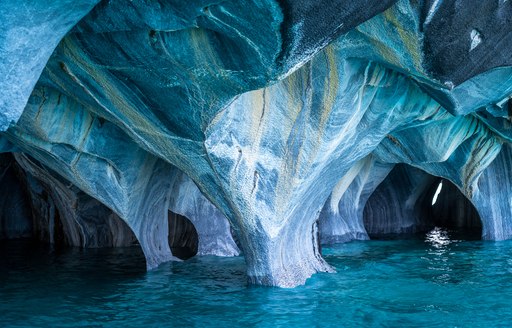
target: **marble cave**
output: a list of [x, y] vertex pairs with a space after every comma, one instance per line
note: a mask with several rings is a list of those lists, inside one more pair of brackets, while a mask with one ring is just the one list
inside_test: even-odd
[[[29, 239], [54, 250], [140, 249], [145, 265], [142, 276], [178, 266], [183, 271], [201, 261], [236, 261], [246, 290], [251, 284], [286, 288], [256, 288], [282, 294], [348, 275], [342, 265], [328, 260], [329, 249], [392, 242], [401, 237], [430, 232], [471, 231], [471, 237], [458, 243], [500, 248], [495, 253], [510, 262], [512, 231], [512, 1], [502, 0], [186, 0], [1, 0], [0, 5], [0, 235], [1, 244]], [[512, 273], [505, 273], [511, 281], [500, 286], [512, 290]], [[0, 292], [9, 283], [4, 269]], [[512, 321], [512, 312], [501, 317]], [[382, 316], [372, 323], [386, 322]], [[481, 255], [491, 261], [494, 255]]]

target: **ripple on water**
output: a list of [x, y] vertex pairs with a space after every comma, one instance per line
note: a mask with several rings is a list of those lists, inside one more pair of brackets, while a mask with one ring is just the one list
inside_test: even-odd
[[25, 241], [0, 242], [0, 325], [5, 326], [41, 326], [64, 327], [87, 326], [116, 327], [121, 326], [238, 326], [242, 325], [262, 327], [289, 326], [313, 327], [318, 326], [423, 326], [427, 327], [508, 325], [512, 317], [512, 242], [467, 241], [444, 230], [435, 229], [425, 236], [400, 240], [380, 240], [349, 243], [322, 249], [326, 260], [336, 268], [337, 274], [316, 274], [303, 286], [292, 289], [267, 288], [246, 286], [244, 258], [201, 257], [178, 263], [168, 263], [151, 272], [145, 272], [143, 255], [138, 248], [106, 250], [87, 250], [71, 249], [60, 252]]

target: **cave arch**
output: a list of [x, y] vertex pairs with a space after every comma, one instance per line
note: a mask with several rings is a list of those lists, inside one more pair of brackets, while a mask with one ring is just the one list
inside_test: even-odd
[[373, 193], [366, 204], [363, 216], [364, 224], [370, 238], [381, 238], [396, 237], [403, 234], [411, 234], [428, 232], [436, 227], [446, 229], [455, 233], [462, 233], [464, 239], [480, 239], [482, 234], [482, 223], [478, 212], [470, 200], [449, 180], [431, 175], [417, 168], [404, 164], [398, 164]]
[[425, 219], [431, 217], [435, 226], [458, 230], [462, 229], [469, 232], [478, 233], [481, 237], [482, 227], [482, 223], [479, 215], [477, 211], [470, 200], [465, 197], [455, 185], [448, 180], [442, 178], [438, 178], [427, 188], [426, 188], [416, 204], [416, 209]]
[[201, 256], [210, 255], [226, 257], [237, 256], [240, 254], [240, 246], [237, 242], [237, 238], [230, 223], [222, 212], [212, 203], [207, 199], [188, 175], [177, 168], [173, 168], [174, 173], [171, 179], [171, 190], [168, 210], [173, 213], [178, 214], [190, 220], [198, 235], [197, 255]]
[[168, 240], [172, 255], [182, 260], [187, 260], [197, 255], [199, 243], [199, 235], [193, 223], [186, 217], [168, 210], [168, 219], [169, 227]]
[[22, 153], [2, 153], [0, 157], [0, 257], [0, 269], [9, 271], [12, 267], [27, 266], [43, 269], [49, 263], [53, 263], [58, 259], [59, 266], [68, 270], [76, 270], [93, 273], [99, 270], [113, 276], [129, 273], [138, 274], [145, 271], [145, 260], [142, 248], [130, 225], [101, 202], [82, 191], [36, 160]]
[[[110, 248], [140, 246], [136, 237], [130, 226], [109, 208], [59, 176], [33, 159], [24, 154], [2, 153], [0, 157], [0, 188], [4, 191], [0, 200], [0, 239], [8, 239], [29, 238], [37, 242], [51, 244], [54, 249], [62, 249], [70, 247], [91, 248]], [[15, 200], [16, 204], [8, 204]]]

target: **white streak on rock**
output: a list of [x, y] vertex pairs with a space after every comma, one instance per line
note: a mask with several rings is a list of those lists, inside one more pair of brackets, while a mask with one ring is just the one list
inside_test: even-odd
[[471, 51], [477, 47], [481, 42], [482, 41], [481, 34], [475, 29], [473, 29], [470, 34], [471, 38], [471, 42], [470, 51]]
[[435, 0], [430, 8], [424, 23], [426, 25], [428, 25], [431, 21], [433, 17], [438, 9], [441, 3], [441, 0]]

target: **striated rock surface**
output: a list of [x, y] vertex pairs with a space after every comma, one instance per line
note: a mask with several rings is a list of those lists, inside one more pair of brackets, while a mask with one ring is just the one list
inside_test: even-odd
[[[65, 243], [87, 247], [124, 245], [133, 242], [129, 229], [143, 250], [150, 270], [163, 262], [176, 259], [178, 248], [202, 255], [244, 255], [250, 283], [293, 288], [315, 273], [333, 271], [322, 258], [319, 244], [369, 238], [368, 234], [408, 231], [432, 224], [416, 216], [418, 206], [431, 196], [432, 187], [441, 178], [454, 184], [439, 205], [461, 200], [458, 218], [473, 204], [481, 218], [484, 239], [507, 239], [511, 235], [508, 176], [512, 76], [510, 43], [512, 11], [510, 2], [432, 1], [296, 1], [292, 0], [92, 1], [22, 4], [8, 0], [0, 4], [0, 74], [0, 116], [0, 152], [12, 152], [28, 178], [20, 183], [30, 192], [36, 231], [55, 243], [55, 223]], [[3, 213], [11, 211], [2, 204]]]
[[22, 154], [15, 154], [17, 163], [24, 169], [27, 189], [30, 195], [31, 207], [35, 219], [32, 233], [36, 239], [60, 246], [66, 245], [80, 247], [125, 247], [137, 244], [137, 240], [128, 226], [114, 213], [104, 205], [53, 173]]
[[198, 255], [234, 256], [240, 255], [240, 251], [232, 235], [230, 224], [226, 218], [208, 199], [204, 197], [200, 191], [191, 179], [183, 173], [176, 170], [176, 174], [172, 180], [172, 189], [170, 199], [169, 208], [172, 212], [183, 216], [190, 220], [196, 230], [198, 239], [197, 252]]
[[471, 199], [477, 210], [482, 220], [482, 238], [489, 240], [504, 240], [512, 238], [512, 231], [511, 222], [512, 218], [511, 197], [511, 193], [510, 189], [512, 185], [510, 173], [510, 162], [512, 159], [512, 153], [510, 144], [506, 144], [502, 148], [495, 160], [485, 169], [478, 181], [476, 190], [474, 192]]
[[100, 0], [65, 0], [53, 1], [49, 0], [35, 1], [24, 0], [20, 1], [7, 0], [0, 4], [0, 53], [0, 131], [6, 130], [10, 125], [17, 122], [36, 83], [50, 56], [60, 41], [73, 26], [90, 11]]
[[332, 244], [356, 240], [364, 240], [369, 239], [367, 232], [369, 228], [363, 221], [363, 213], [369, 197], [375, 195], [375, 190], [387, 176], [389, 172], [393, 169], [394, 165], [377, 162], [372, 155], [369, 155], [351, 168], [343, 178], [338, 183], [325, 204], [319, 217], [319, 222], [321, 241], [324, 244]]

